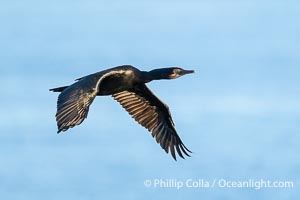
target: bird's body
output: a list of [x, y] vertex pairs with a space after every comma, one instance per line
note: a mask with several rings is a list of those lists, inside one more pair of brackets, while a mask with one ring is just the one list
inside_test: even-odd
[[149, 72], [141, 71], [134, 67], [129, 65], [124, 65], [102, 71], [79, 78], [73, 85], [50, 89], [50, 91], [61, 92], [58, 98], [57, 107], [56, 119], [58, 127], [58, 132], [65, 131], [81, 123], [87, 116], [90, 105], [96, 96], [112, 95], [115, 100], [119, 102], [126, 111], [140, 124], [150, 131], [156, 140], [167, 153], [170, 151], [176, 161], [175, 148], [180, 157], [184, 158], [182, 152], [189, 157], [189, 151], [184, 145], [176, 132], [169, 110], [168, 106], [156, 97], [148, 88], [145, 84], [153, 80], [166, 79], [172, 79], [195, 71], [190, 70], [184, 70], [180, 68], [165, 68], [153, 70]]

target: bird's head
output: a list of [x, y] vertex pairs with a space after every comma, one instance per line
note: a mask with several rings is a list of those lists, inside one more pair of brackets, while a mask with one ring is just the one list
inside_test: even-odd
[[187, 74], [194, 73], [196, 72], [193, 70], [185, 70], [181, 68], [177, 67], [173, 67], [171, 68], [166, 68], [166, 71], [168, 71], [168, 78], [170, 79], [174, 79]]
[[168, 68], [161, 68], [152, 70], [148, 72], [144, 72], [142, 73], [144, 78], [142, 79], [146, 82], [149, 82], [153, 80], [169, 79], [173, 79], [177, 78], [186, 74], [194, 73], [194, 70], [185, 70], [181, 68], [177, 67], [172, 67]]

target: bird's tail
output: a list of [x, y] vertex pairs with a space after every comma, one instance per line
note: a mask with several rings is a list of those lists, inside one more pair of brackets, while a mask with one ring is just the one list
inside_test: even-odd
[[60, 87], [51, 89], [48, 90], [50, 91], [57, 92], [61, 92], [68, 87], [70, 86], [64, 86]]

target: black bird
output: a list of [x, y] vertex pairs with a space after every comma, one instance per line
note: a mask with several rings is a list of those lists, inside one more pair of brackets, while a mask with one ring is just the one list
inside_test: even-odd
[[153, 80], [168, 79], [172, 79], [177, 78], [186, 74], [194, 73], [194, 70], [185, 70], [178, 67], [155, 69], [149, 72], [141, 71], [134, 67], [129, 65], [123, 65], [85, 76], [76, 80], [74, 84], [67, 86], [50, 89], [50, 91], [57, 92], [61, 92], [58, 97], [56, 119], [58, 128], [58, 132], [65, 131], [77, 125], [81, 124], [88, 114], [89, 107], [96, 96], [112, 95], [113, 98], [120, 103], [123, 108], [140, 124], [151, 132], [153, 136], [167, 154], [170, 150], [172, 156], [176, 161], [175, 148], [179, 157], [184, 158], [183, 153], [188, 156], [191, 152], [183, 143], [175, 130], [174, 125], [168, 106], [162, 102], [159, 98], [155, 96], [145, 84]]

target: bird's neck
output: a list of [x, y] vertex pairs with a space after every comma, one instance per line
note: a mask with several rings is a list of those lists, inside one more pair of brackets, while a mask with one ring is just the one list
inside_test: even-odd
[[142, 78], [145, 82], [145, 83], [155, 80], [168, 79], [164, 73], [161, 73], [159, 69], [154, 69], [156, 70], [152, 70], [148, 72], [146, 71], [142, 71]]

